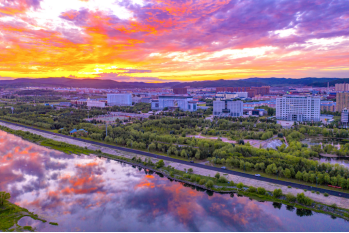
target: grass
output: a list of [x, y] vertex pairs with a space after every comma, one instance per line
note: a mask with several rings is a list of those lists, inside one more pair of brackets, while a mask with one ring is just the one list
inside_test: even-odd
[[0, 207], [0, 231], [36, 231], [30, 226], [20, 226], [18, 223], [19, 220], [24, 217], [29, 217], [35, 220], [38, 220], [44, 223], [47, 221], [45, 220], [40, 218], [35, 214], [31, 212], [30, 212], [26, 209], [18, 206], [10, 202], [6, 201], [5, 201], [4, 205]]

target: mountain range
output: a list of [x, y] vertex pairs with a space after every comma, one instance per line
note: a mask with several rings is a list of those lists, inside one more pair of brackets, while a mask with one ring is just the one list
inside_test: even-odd
[[11, 80], [0, 80], [0, 87], [6, 88], [17, 87], [38, 87], [42, 86], [76, 88], [101, 88], [105, 89], [112, 88], [167, 88], [184, 87], [189, 86], [193, 88], [204, 87], [241, 87], [256, 86], [254, 87], [263, 86], [303, 86], [326, 87], [328, 82], [332, 86], [336, 83], [349, 83], [349, 78], [345, 79], [335, 78], [318, 78], [310, 77], [298, 79], [284, 78], [260, 78], [256, 77], [254, 78], [236, 80], [220, 80], [206, 81], [184, 82], [149, 83], [141, 82], [120, 82], [111, 80], [93, 79], [82, 79], [60, 78], [37, 78], [39, 79], [22, 78]]

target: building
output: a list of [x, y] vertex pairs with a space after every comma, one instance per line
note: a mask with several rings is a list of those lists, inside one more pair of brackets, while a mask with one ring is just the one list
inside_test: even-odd
[[321, 101], [321, 104], [320, 105], [321, 111], [325, 111], [334, 112], [336, 111], [336, 102], [330, 101]]
[[197, 111], [197, 102], [193, 101], [193, 97], [191, 96], [159, 96], [159, 99], [151, 101], [151, 109], [154, 110], [162, 110], [165, 108], [173, 109], [178, 108], [183, 111]]
[[349, 117], [349, 113], [347, 108], [344, 108], [341, 113], [341, 123], [343, 128], [347, 128], [348, 126]]
[[102, 108], [106, 107], [106, 103], [104, 102], [92, 100], [88, 99], [87, 102], [87, 107], [92, 108], [90, 107], [95, 107]]
[[151, 100], [153, 99], [145, 97], [143, 98], [142, 98], [140, 102], [143, 103], [151, 103]]
[[135, 96], [136, 97], [132, 97], [132, 103], [137, 104], [135, 103], [140, 103], [142, 98], [143, 97], [139, 97]]
[[61, 107], [70, 107], [72, 105], [71, 102], [60, 102], [59, 105]]
[[187, 94], [188, 93], [187, 88], [173, 88], [173, 93], [176, 94]]
[[343, 93], [337, 93], [336, 98], [336, 111], [341, 112], [345, 108], [349, 109], [349, 93], [341, 92]]
[[243, 102], [241, 101], [226, 100], [220, 101], [222, 100], [215, 100], [217, 101], [213, 101], [213, 115], [216, 116], [230, 116], [239, 117], [243, 115]]
[[216, 88], [216, 92], [247, 92], [249, 97], [251, 98], [257, 95], [268, 95], [270, 92], [270, 87], [268, 86], [264, 86], [260, 87], [218, 87]]
[[132, 94], [107, 94], [107, 102], [109, 106], [132, 106]]
[[268, 95], [270, 92], [270, 86], [264, 86], [260, 87], [253, 87], [250, 89], [256, 90], [256, 95]]
[[320, 97], [289, 95], [287, 95], [276, 99], [276, 117], [278, 120], [297, 121], [301, 122], [306, 121], [320, 121]]
[[349, 84], [345, 83], [341, 83], [343, 84], [335, 84], [335, 91], [339, 92], [348, 91], [349, 91]]

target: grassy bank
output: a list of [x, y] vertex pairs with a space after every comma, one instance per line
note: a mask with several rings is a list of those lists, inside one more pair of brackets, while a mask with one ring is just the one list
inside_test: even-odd
[[40, 222], [46, 223], [47, 221], [38, 217], [39, 216], [27, 210], [27, 209], [20, 207], [10, 202], [6, 201], [5, 200], [4, 205], [0, 206], [0, 231], [35, 231], [35, 229], [30, 226], [20, 226], [18, 223], [19, 220], [24, 217], [29, 217], [35, 220], [42, 221]]

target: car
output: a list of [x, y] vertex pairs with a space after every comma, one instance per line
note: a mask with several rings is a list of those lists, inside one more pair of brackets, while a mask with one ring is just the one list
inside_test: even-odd
[[190, 161], [190, 163], [194, 163], [194, 161]]
[[221, 167], [222, 169], [226, 169], [226, 167]]
[[259, 174], [255, 174], [256, 177], [261, 177], [261, 175]]

